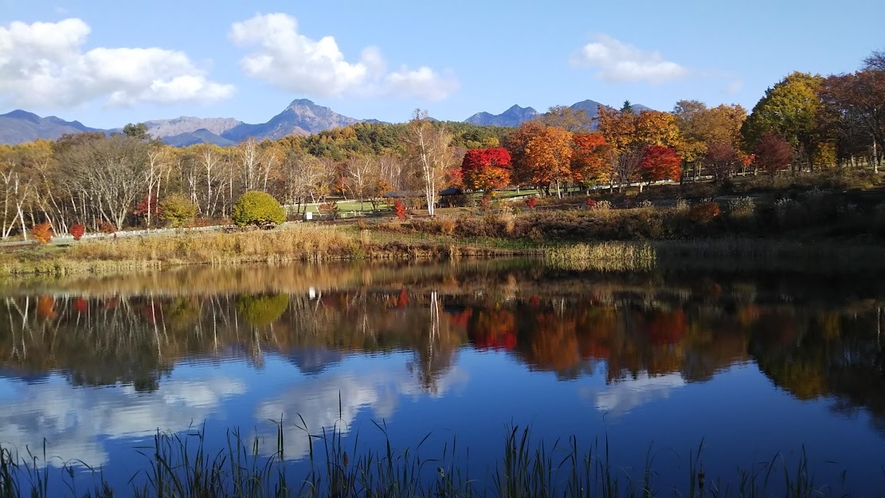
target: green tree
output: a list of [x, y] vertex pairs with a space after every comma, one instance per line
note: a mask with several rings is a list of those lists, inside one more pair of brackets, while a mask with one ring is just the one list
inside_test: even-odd
[[818, 126], [821, 107], [821, 100], [818, 93], [824, 79], [820, 76], [806, 73], [794, 72], [767, 90], [744, 123], [742, 129], [746, 150], [754, 149], [764, 135], [771, 133], [779, 135], [789, 142], [800, 159], [807, 164], [811, 165], [811, 156], [819, 139]]
[[130, 123], [125, 125], [123, 129], [123, 134], [130, 137], [135, 138], [139, 140], [150, 140], [150, 136], [148, 133], [148, 126], [144, 123], [132, 124], [134, 123]]
[[160, 201], [159, 206], [159, 215], [161, 219], [169, 225], [175, 228], [183, 227], [195, 219], [198, 213], [198, 206], [188, 197], [181, 194], [173, 194]]
[[276, 294], [272, 295], [244, 295], [238, 296], [236, 302], [237, 310], [241, 316], [243, 316], [247, 323], [256, 327], [261, 327], [273, 324], [278, 320], [287, 309], [289, 302], [289, 298], [284, 294]]
[[284, 222], [286, 217], [285, 210], [275, 198], [265, 192], [255, 191], [247, 191], [239, 197], [232, 209], [231, 217], [234, 223], [239, 226], [244, 226], [250, 224], [259, 225], [270, 224], [279, 224]]

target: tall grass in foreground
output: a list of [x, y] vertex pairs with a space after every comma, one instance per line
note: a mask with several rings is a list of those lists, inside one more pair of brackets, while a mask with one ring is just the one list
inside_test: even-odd
[[[703, 441], [689, 456], [681, 476], [667, 476], [671, 481], [683, 483], [671, 487], [656, 484], [660, 477], [653, 464], [660, 453], [676, 456], [674, 452], [647, 452], [643, 468], [636, 471], [614, 464], [609, 439], [596, 440], [586, 452], [580, 448], [576, 436], [549, 445], [532, 439], [529, 428], [506, 427], [502, 458], [478, 479], [468, 473], [469, 450], [459, 448], [455, 439], [434, 458], [425, 458], [420, 454], [429, 434], [413, 448], [394, 449], [384, 425], [376, 424], [387, 441], [381, 449], [360, 448], [358, 433], [351, 446], [344, 443], [344, 432], [336, 428], [309, 435], [301, 420], [301, 426], [309, 440], [309, 455], [295, 466], [286, 460], [283, 425], [278, 423], [275, 450], [269, 457], [259, 451], [265, 442], [259, 438], [244, 439], [238, 430], [227, 430], [222, 450], [210, 451], [204, 430], [189, 431], [185, 434], [157, 433], [151, 444], [134, 449], [146, 459], [143, 470], [132, 476], [126, 489], [112, 489], [101, 472], [86, 468], [91, 477], [76, 473], [73, 462], [66, 462], [61, 469], [49, 470], [44, 449], [42, 461], [29, 452], [20, 458], [11, 448], [0, 448], [0, 498], [37, 497], [100, 497], [123, 496], [150, 497], [452, 497], [491, 496], [505, 498], [528, 497], [649, 497], [672, 494], [678, 497], [759, 497], [780, 496], [796, 498], [848, 496], [844, 471], [841, 484], [817, 485], [804, 451], [797, 462], [788, 462], [781, 454], [737, 472], [734, 480], [706, 476], [702, 460]], [[78, 479], [89, 481], [87, 488], [77, 488]]]
[[544, 253], [544, 258], [547, 265], [554, 268], [583, 271], [618, 272], [651, 271], [655, 266], [657, 258], [656, 251], [650, 244], [641, 242], [601, 242], [597, 243], [582, 243], [573, 245], [548, 248]]

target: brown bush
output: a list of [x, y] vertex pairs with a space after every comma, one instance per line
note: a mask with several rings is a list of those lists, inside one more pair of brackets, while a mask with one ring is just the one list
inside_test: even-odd
[[704, 202], [691, 207], [688, 212], [688, 216], [691, 221], [697, 224], [704, 225], [709, 224], [712, 220], [720, 215], [720, 206], [715, 202]]
[[446, 218], [441, 218], [436, 220], [440, 233], [447, 235], [452, 235], [454, 232], [456, 227], [456, 223], [454, 220]]

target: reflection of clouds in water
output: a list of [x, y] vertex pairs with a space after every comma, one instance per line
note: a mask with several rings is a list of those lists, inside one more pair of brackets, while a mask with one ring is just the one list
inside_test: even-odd
[[138, 393], [131, 387], [73, 387], [56, 378], [46, 383], [31, 384], [9, 379], [0, 379], [0, 441], [18, 449], [20, 456], [26, 453], [26, 446], [42, 455], [43, 439], [47, 441], [47, 456], [58, 456], [51, 463], [57, 466], [75, 458], [90, 466], [105, 465], [109, 458], [99, 438], [148, 437], [154, 435], [157, 428], [163, 430], [182, 431], [192, 425], [199, 425], [226, 397], [246, 393], [246, 387], [241, 381], [230, 378], [217, 378], [202, 380], [165, 380], [154, 393]]
[[671, 374], [660, 376], [650, 376], [646, 373], [642, 373], [635, 379], [627, 379], [610, 384], [601, 390], [590, 388], [581, 389], [581, 396], [594, 399], [595, 407], [600, 411], [610, 413], [614, 415], [622, 415], [642, 405], [655, 400], [668, 398], [672, 391], [685, 385], [685, 380], [678, 374]]
[[[302, 420], [311, 434], [321, 434], [323, 427], [328, 430], [332, 428], [347, 432], [362, 409], [371, 409], [373, 419], [379, 422], [393, 417], [398, 397], [404, 395], [416, 398], [427, 393], [416, 378], [400, 367], [389, 370], [374, 370], [357, 374], [336, 372], [318, 377], [312, 377], [286, 387], [277, 397], [263, 401], [256, 408], [256, 418], [260, 421], [283, 419], [286, 456], [296, 458], [307, 456], [309, 449], [307, 434], [300, 428]], [[438, 390], [433, 396], [439, 397], [466, 384], [467, 378], [466, 372], [455, 367], [439, 377], [436, 383]], [[276, 435], [268, 425], [263, 425], [261, 451], [265, 454], [271, 454], [276, 451]]]

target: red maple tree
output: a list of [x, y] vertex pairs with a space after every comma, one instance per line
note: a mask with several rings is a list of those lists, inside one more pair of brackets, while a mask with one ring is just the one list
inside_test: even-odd
[[505, 187], [510, 183], [512, 168], [511, 156], [507, 149], [500, 147], [481, 149], [472, 149], [467, 151], [462, 162], [461, 171], [464, 186], [470, 189], [486, 191]]
[[644, 146], [642, 159], [640, 165], [640, 177], [645, 181], [649, 183], [655, 181], [668, 180], [678, 180], [682, 171], [682, 158], [673, 148], [655, 145]]

